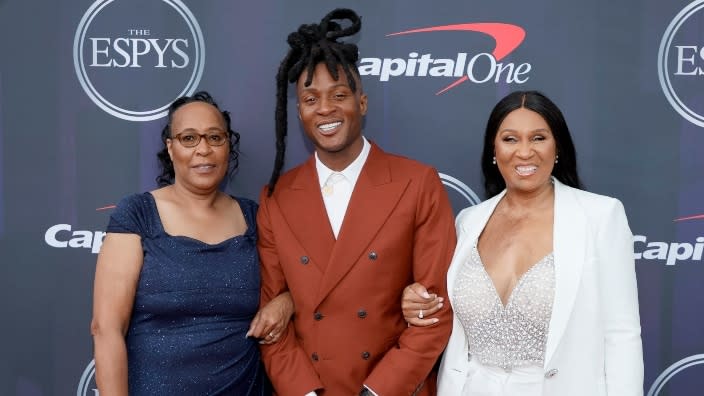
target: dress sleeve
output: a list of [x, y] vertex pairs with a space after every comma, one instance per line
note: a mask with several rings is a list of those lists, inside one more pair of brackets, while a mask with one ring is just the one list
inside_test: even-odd
[[136, 194], [125, 197], [117, 204], [116, 208], [111, 215], [109, 221], [106, 231], [110, 233], [129, 233], [139, 235], [143, 237], [149, 234], [147, 210], [149, 197], [145, 194]]

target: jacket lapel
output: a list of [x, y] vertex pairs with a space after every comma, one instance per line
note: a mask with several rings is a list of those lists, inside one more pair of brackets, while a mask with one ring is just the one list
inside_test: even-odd
[[392, 180], [391, 172], [386, 154], [373, 143], [370, 152], [354, 188], [338, 237], [336, 241], [317, 296], [317, 303], [321, 302], [350, 270], [362, 255], [369, 252], [364, 251], [373, 241], [402, 196], [410, 181], [407, 177], [400, 180]]
[[458, 244], [452, 260], [452, 264], [448, 272], [448, 296], [453, 298], [454, 290], [454, 285], [458, 272], [462, 267], [462, 263], [470, 256], [470, 252], [494, 211], [496, 207], [505, 194], [505, 190], [481, 204], [470, 209], [467, 217], [463, 219], [462, 223], [458, 225]]
[[584, 265], [586, 250], [587, 237], [586, 232], [587, 222], [584, 211], [577, 201], [572, 191], [553, 177], [555, 188], [555, 197], [553, 243], [553, 250], [555, 270], [555, 292], [551, 318], [549, 327], [544, 364], [547, 368], [554, 353], [567, 326], [577, 293]]
[[301, 166], [300, 170], [289, 186], [285, 186], [286, 191], [277, 202], [286, 221], [293, 234], [304, 249], [304, 253], [320, 271], [324, 272], [335, 242], [334, 235], [329, 221], [320, 190], [317, 172], [315, 168], [315, 159], [312, 155], [308, 161]]

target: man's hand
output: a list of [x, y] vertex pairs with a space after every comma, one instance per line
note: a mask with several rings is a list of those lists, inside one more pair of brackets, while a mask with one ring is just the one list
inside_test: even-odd
[[246, 335], [248, 337], [260, 338], [260, 344], [272, 344], [277, 342], [286, 329], [295, 309], [291, 296], [289, 292], [284, 292], [273, 299], [258, 311], [251, 323], [249, 330]]

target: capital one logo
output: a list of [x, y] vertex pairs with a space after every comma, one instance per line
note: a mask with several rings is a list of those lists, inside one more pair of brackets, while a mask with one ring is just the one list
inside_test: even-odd
[[[704, 236], [698, 236], [689, 241], [677, 241], [673, 242], [661, 241], [655, 241], [649, 240], [645, 235], [634, 235], [633, 239], [634, 243], [634, 260], [662, 261], [668, 266], [672, 266], [685, 262], [701, 262], [704, 257]], [[704, 214], [697, 214], [676, 218], [672, 221], [676, 222], [683, 222], [704, 219]]]
[[84, 248], [88, 249], [95, 254], [99, 253], [101, 247], [106, 233], [102, 231], [76, 230], [69, 224], [56, 224], [47, 229], [44, 236], [46, 244], [55, 248]]
[[704, 24], [704, 0], [695, 0], [678, 13], [668, 26], [661, 40], [658, 55], [658, 76], [663, 91], [671, 106], [684, 118], [697, 126], [704, 127], [704, 36], [701, 32], [701, 28]]
[[147, 121], [161, 118], [167, 113], [169, 104], [180, 96], [192, 94], [197, 88], [203, 73], [205, 56], [203, 35], [199, 25], [191, 11], [179, 0], [96, 0], [82, 17], [75, 33], [73, 49], [74, 66], [78, 80], [88, 97], [100, 108], [113, 116], [129, 121]]
[[494, 83], [522, 84], [527, 81], [532, 67], [530, 63], [505, 62], [505, 58], [521, 45], [526, 35], [524, 29], [515, 25], [503, 23], [467, 23], [460, 24], [435, 26], [409, 30], [388, 34], [387, 37], [394, 37], [425, 33], [444, 32], [455, 32], [459, 34], [482, 34], [491, 38], [495, 42], [494, 50], [471, 53], [459, 51], [450, 58], [435, 57], [426, 49], [413, 49], [406, 58], [378, 58], [368, 57], [360, 60], [359, 70], [361, 75], [378, 76], [380, 81], [387, 82], [392, 78], [411, 77], [449, 78], [453, 81], [435, 94], [439, 95], [467, 81], [475, 84]]
[[[46, 244], [54, 248], [79, 248], [90, 249], [91, 253], [98, 255], [107, 232], [97, 230], [97, 231], [84, 230], [78, 229], [70, 224], [63, 223], [50, 226], [45, 232], [44, 239]], [[116, 205], [108, 205], [96, 209], [97, 212], [114, 209]]]

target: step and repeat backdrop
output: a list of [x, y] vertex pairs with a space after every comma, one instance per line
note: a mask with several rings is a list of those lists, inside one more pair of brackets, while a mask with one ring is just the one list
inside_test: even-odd
[[[383, 148], [433, 165], [440, 173], [456, 211], [480, 201], [483, 196], [479, 163], [483, 131], [489, 112], [497, 100], [513, 90], [539, 89], [562, 107], [576, 143], [580, 172], [589, 190], [619, 198], [624, 203], [634, 236], [645, 359], [645, 391], [647, 395], [704, 395], [704, 199], [704, 0], [488, 1], [451, 0], [439, 2], [412, 0], [365, 1], [97, 0], [44, 1], [0, 0], [0, 395], [96, 395], [90, 328], [93, 271], [112, 206], [124, 195], [155, 188], [160, 132], [168, 104], [177, 97], [205, 88], [232, 114], [233, 126], [242, 134], [240, 168], [225, 188], [230, 193], [256, 199], [273, 166], [275, 73], [287, 49], [286, 36], [302, 23], [318, 22], [331, 8], [353, 7], [363, 18], [362, 32], [351, 39], [360, 47], [360, 71], [369, 102], [364, 134]], [[295, 118], [291, 116], [287, 168], [302, 161], [312, 152]]]

